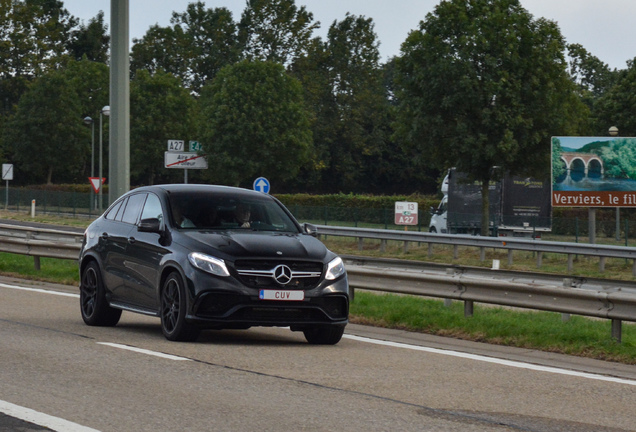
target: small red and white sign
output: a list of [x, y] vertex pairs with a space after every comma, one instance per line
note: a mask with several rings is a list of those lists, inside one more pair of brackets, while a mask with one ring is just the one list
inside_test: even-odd
[[263, 289], [259, 291], [259, 300], [267, 300], [290, 301], [300, 301], [304, 300], [304, 291], [300, 290], [267, 290]]
[[206, 156], [193, 152], [164, 152], [164, 164], [165, 168], [195, 169], [207, 169], [208, 165]]
[[106, 180], [106, 178], [102, 178], [100, 182], [100, 178], [96, 177], [89, 177], [89, 180], [92, 187], [96, 194], [100, 192], [99, 191]]
[[418, 225], [418, 202], [395, 202], [395, 225]]

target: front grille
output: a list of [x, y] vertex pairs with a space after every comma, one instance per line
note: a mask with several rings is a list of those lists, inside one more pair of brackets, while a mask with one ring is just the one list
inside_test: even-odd
[[284, 322], [314, 322], [319, 321], [328, 322], [332, 320], [341, 320], [348, 318], [348, 302], [346, 296], [336, 295], [310, 299], [298, 304], [290, 304], [290, 302], [266, 301], [255, 300], [245, 295], [226, 293], [207, 293], [200, 298], [195, 309], [195, 315], [202, 318], [252, 322], [269, 322], [273, 323]]
[[[260, 289], [263, 288], [276, 288], [285, 287], [286, 289], [309, 290], [315, 288], [320, 281], [322, 274], [323, 264], [319, 262], [297, 261], [252, 260], [239, 260], [235, 262], [235, 268], [242, 283], [247, 286]], [[274, 278], [276, 269], [279, 265], [286, 265], [291, 271], [291, 280], [287, 283], [280, 283]]]

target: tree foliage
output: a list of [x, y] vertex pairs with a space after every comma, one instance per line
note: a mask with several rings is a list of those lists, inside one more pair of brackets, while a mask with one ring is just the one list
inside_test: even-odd
[[110, 41], [110, 37], [107, 26], [104, 22], [104, 14], [101, 10], [97, 16], [89, 20], [88, 24], [81, 23], [78, 29], [71, 30], [71, 39], [68, 45], [71, 57], [76, 60], [81, 60], [85, 55], [88, 60], [103, 63], [108, 63], [108, 49]]
[[[420, 25], [420, 30], [411, 32], [402, 47], [403, 56], [397, 62], [398, 73], [399, 131], [406, 140], [418, 149], [427, 162], [442, 169], [454, 166], [482, 184], [482, 190], [486, 191], [490, 180], [506, 171], [547, 176], [550, 156], [549, 137], [564, 131], [573, 110], [577, 110], [578, 99], [573, 98], [573, 86], [567, 74], [563, 55], [565, 44], [556, 23], [542, 19], [535, 20], [516, 0], [449, 0], [439, 4]], [[482, 231], [487, 233], [488, 213], [488, 193], [482, 193], [483, 200]]]
[[280, 63], [287, 66], [300, 56], [306, 53], [314, 30], [319, 27], [319, 22], [313, 23], [313, 14], [307, 11], [305, 6], [297, 7], [294, 0], [247, 0], [247, 6], [242, 15], [239, 27], [239, 36], [243, 49], [243, 53], [246, 58]]
[[212, 180], [218, 183], [236, 185], [249, 183], [258, 176], [267, 174], [269, 179], [283, 181], [293, 179], [299, 171], [300, 167], [308, 161], [312, 142], [308, 116], [304, 103], [300, 83], [287, 74], [283, 66], [275, 63], [245, 60], [236, 64], [223, 68], [211, 83], [204, 88], [200, 100], [202, 112], [200, 139], [208, 156], [209, 174]]
[[387, 165], [395, 153], [390, 147], [390, 112], [383, 80], [383, 72], [379, 64], [378, 42], [372, 19], [348, 14], [344, 20], [335, 22], [329, 27], [327, 42], [313, 40], [307, 54], [294, 63], [292, 71], [302, 81], [307, 100], [313, 113], [313, 127], [315, 148], [314, 171], [304, 173], [312, 187], [320, 190], [361, 191], [373, 191], [388, 175]]
[[229, 10], [225, 8], [206, 9], [201, 1], [188, 4], [187, 10], [182, 13], [173, 12], [170, 27], [152, 26], [141, 40], [134, 39], [131, 66], [132, 71], [145, 69], [153, 73], [161, 69], [180, 78], [184, 86], [198, 93], [205, 82], [214, 77], [222, 67], [238, 60], [240, 54], [237, 43], [237, 27]]
[[41, 75], [52, 68], [59, 67], [65, 60], [70, 31], [78, 21], [70, 15], [61, 1], [53, 0], [31, 0], [27, 1], [13, 0], [1, 0], [0, 6], [0, 115], [7, 115], [18, 101], [32, 79]]
[[[11, 155], [11, 159], [16, 165], [16, 177], [27, 176], [32, 180], [51, 184], [55, 174], [58, 181], [75, 182], [81, 179], [87, 154], [88, 135], [81, 122], [81, 107], [76, 94], [64, 72], [55, 71], [41, 77], [33, 83], [20, 99], [15, 113], [8, 122], [3, 139], [5, 151]], [[50, 98], [53, 93], [56, 98]]]
[[634, 96], [636, 93], [636, 58], [628, 62], [628, 69], [617, 72], [616, 84], [603, 94], [598, 100], [595, 105], [595, 129], [599, 135], [603, 135], [607, 134], [608, 128], [612, 126], [617, 126], [621, 136], [636, 136], [636, 100]]
[[135, 184], [154, 184], [159, 180], [165, 181], [170, 180], [175, 181], [182, 175], [181, 170], [169, 170], [164, 167], [164, 152], [167, 147], [167, 139], [176, 139], [188, 141], [195, 139], [195, 102], [181, 85], [179, 80], [171, 74], [161, 71], [151, 75], [148, 71], [142, 70], [136, 76], [131, 85], [131, 181]]

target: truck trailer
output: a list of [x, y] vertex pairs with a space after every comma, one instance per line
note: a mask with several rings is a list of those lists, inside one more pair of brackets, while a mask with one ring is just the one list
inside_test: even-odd
[[[529, 177], [523, 177], [506, 174], [502, 180], [489, 183], [489, 235], [500, 236], [518, 236], [540, 238], [542, 233], [551, 231], [552, 220], [551, 191], [550, 183]], [[444, 195], [438, 207], [431, 209], [431, 219], [428, 230], [433, 233], [468, 234], [481, 235], [482, 200], [481, 195], [481, 184], [477, 182], [469, 182], [466, 175], [452, 168], [445, 177], [441, 189]]]

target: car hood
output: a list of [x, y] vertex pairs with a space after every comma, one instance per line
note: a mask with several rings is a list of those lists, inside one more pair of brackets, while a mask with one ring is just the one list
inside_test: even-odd
[[222, 232], [198, 231], [182, 231], [178, 242], [194, 252], [201, 252], [214, 255], [220, 258], [231, 260], [256, 256], [260, 258], [306, 259], [311, 260], [324, 261], [329, 253], [325, 246], [317, 238], [304, 234], [246, 231], [248, 232], [236, 232], [232, 231]]

